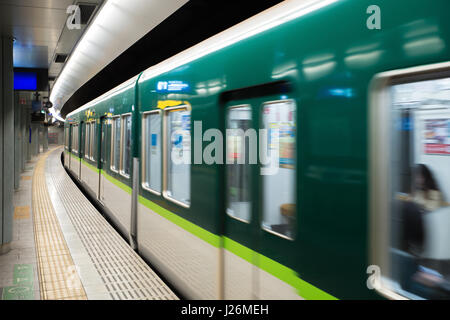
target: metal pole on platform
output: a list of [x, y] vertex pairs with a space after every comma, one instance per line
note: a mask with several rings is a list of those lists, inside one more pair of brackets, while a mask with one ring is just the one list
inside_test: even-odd
[[33, 123], [32, 121], [31, 126], [31, 156], [37, 156], [39, 153], [39, 145], [40, 147], [39, 140], [39, 128], [40, 124], [38, 123]]
[[43, 152], [46, 152], [48, 149], [48, 128], [49, 127], [45, 126], [43, 128]]
[[38, 153], [41, 153], [43, 149], [43, 126], [44, 125], [40, 124], [38, 130], [38, 142], [39, 146], [38, 147]]

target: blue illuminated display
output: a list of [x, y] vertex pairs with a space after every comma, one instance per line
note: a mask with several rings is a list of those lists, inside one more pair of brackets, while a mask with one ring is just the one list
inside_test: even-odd
[[34, 72], [14, 72], [14, 90], [37, 90], [37, 74]]
[[355, 96], [355, 92], [353, 88], [339, 87], [324, 87], [326, 88], [322, 88], [319, 92], [319, 97], [322, 98], [338, 97], [343, 98], [352, 98]]
[[184, 92], [188, 91], [190, 87], [188, 83], [181, 81], [175, 80], [172, 80], [168, 81], [159, 81], [157, 84], [157, 92]]
[[329, 89], [328, 93], [332, 96], [336, 96], [345, 97], [349, 98], [353, 96], [353, 90], [350, 88], [332, 88], [334, 89]]

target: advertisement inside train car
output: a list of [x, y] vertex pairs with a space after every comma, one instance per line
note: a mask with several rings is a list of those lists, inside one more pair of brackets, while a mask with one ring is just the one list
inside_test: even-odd
[[286, 102], [281, 102], [279, 103], [274, 103], [266, 105], [263, 110], [264, 116], [263, 118], [265, 127], [268, 128], [268, 140], [269, 152], [272, 150], [277, 149], [279, 153], [279, 168], [287, 168], [294, 169], [295, 137], [295, 108], [291, 105], [286, 106]]
[[425, 120], [424, 141], [424, 150], [425, 154], [444, 155], [450, 155], [450, 119], [429, 119]]

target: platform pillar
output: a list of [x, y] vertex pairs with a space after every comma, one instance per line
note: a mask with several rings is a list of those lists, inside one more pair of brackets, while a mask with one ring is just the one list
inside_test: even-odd
[[0, 88], [0, 165], [0, 202], [1, 206], [0, 219], [0, 254], [9, 251], [9, 244], [12, 240], [13, 229], [13, 203], [14, 181], [14, 101], [13, 74], [13, 39], [10, 37], [2, 37], [0, 47], [0, 61], [1, 65]]
[[14, 109], [14, 189], [17, 190], [20, 184], [20, 178], [22, 163], [22, 143], [21, 120], [21, 111], [19, 101], [19, 95], [17, 91], [14, 96], [14, 100], [15, 104]]

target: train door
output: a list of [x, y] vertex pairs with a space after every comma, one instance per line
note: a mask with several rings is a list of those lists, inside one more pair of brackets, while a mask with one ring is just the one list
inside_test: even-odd
[[299, 298], [295, 288], [284, 280], [283, 271], [295, 275], [294, 268], [299, 259], [295, 241], [297, 208], [296, 131], [296, 103], [286, 95], [268, 95], [266, 96], [232, 101], [226, 105], [225, 124], [226, 131], [225, 148], [225, 197], [224, 230], [224, 299], [295, 299]]
[[297, 240], [297, 221], [298, 207], [297, 202], [300, 194], [298, 184], [297, 156], [301, 153], [297, 152], [297, 107], [294, 99], [290, 99], [289, 95], [273, 95], [255, 99], [256, 110], [258, 114], [260, 135], [267, 137], [259, 140], [259, 169], [257, 174], [259, 211], [258, 240], [259, 247], [258, 258], [258, 298], [263, 300], [272, 299], [300, 299], [296, 288], [292, 285], [298, 281], [295, 270], [298, 270], [300, 252]]
[[[256, 280], [257, 272], [255, 268], [256, 262], [256, 257], [253, 253], [257, 245], [256, 228], [257, 224], [256, 205], [254, 198], [254, 181], [252, 181], [257, 169], [255, 163], [252, 162], [256, 137], [254, 117], [252, 107], [247, 101], [234, 101], [225, 107], [225, 127], [226, 131], [225, 146], [225, 202], [224, 225], [224, 251], [223, 255], [224, 271], [224, 289], [223, 294], [225, 299], [256, 299]], [[238, 246], [248, 248], [244, 255], [240, 255], [229, 249]]]
[[99, 176], [98, 199], [99, 199], [101, 203], [103, 198], [104, 192], [104, 186], [102, 172], [107, 166], [107, 118], [103, 116], [100, 120], [100, 148], [99, 146], [100, 153], [99, 162], [100, 160]]
[[370, 99], [370, 148], [371, 161], [370, 176], [370, 229], [370, 267], [377, 267], [379, 275], [378, 285], [373, 287], [382, 295], [394, 299], [433, 299], [438, 300], [450, 298], [450, 123], [450, 62], [390, 71], [378, 74], [374, 78]]

